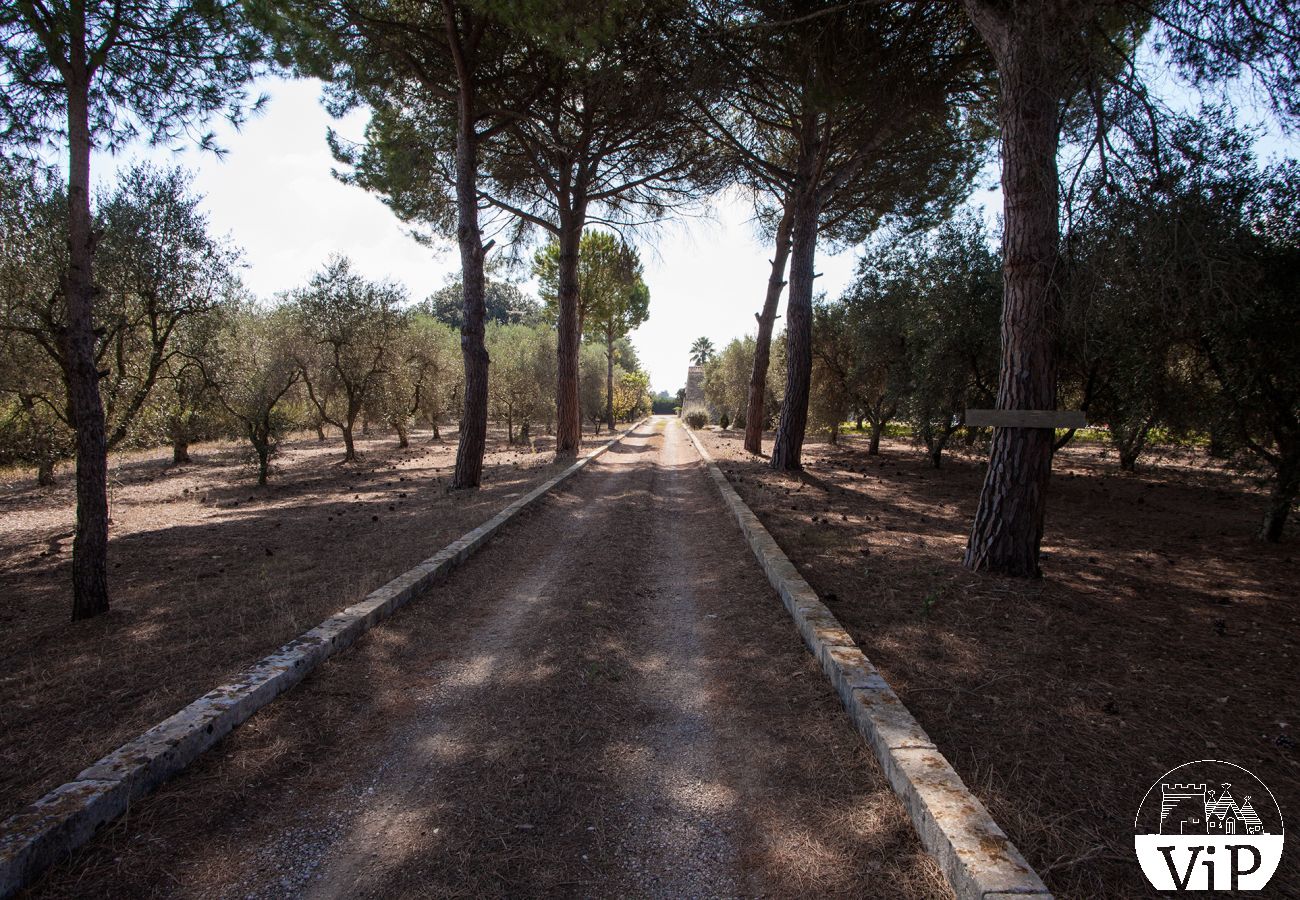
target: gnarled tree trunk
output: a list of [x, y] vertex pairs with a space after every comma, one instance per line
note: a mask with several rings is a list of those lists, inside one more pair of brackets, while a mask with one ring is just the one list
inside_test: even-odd
[[1300, 497], [1300, 448], [1290, 453], [1279, 457], [1276, 479], [1260, 534], [1261, 539], [1275, 543], [1281, 541], [1290, 512]]
[[345, 454], [344, 461], [349, 462], [356, 461], [358, 457], [355, 447], [353, 428], [353, 423], [350, 419], [342, 426], [342, 435], [345, 446]]
[[762, 455], [762, 435], [765, 417], [767, 377], [770, 360], [770, 346], [780, 295], [786, 283], [784, 277], [789, 251], [793, 209], [788, 199], [776, 231], [771, 270], [763, 308], [757, 317], [758, 329], [745, 418], [745, 431], [744, 448], [751, 454]]

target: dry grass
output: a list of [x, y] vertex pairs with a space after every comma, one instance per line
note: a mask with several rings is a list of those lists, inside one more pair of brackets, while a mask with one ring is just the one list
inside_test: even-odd
[[444, 487], [455, 457], [454, 433], [447, 442], [430, 442], [426, 433], [402, 451], [388, 434], [361, 439], [362, 461], [341, 466], [341, 441], [300, 436], [286, 443], [269, 486], [258, 488], [241, 447], [221, 444], [195, 447], [192, 464], [171, 466], [169, 451], [136, 452], [111, 459], [113, 519], [110, 550], [111, 613], [86, 623], [68, 623], [73, 496], [69, 473], [52, 489], [37, 489], [28, 473], [14, 473], [0, 485], [0, 818], [10, 814], [284, 642], [440, 549], [556, 470], [545, 438], [534, 449], [504, 446], [503, 435], [492, 434], [482, 490], [448, 494]]
[[[1165, 770], [1210, 755], [1245, 765], [1270, 785], [1284, 811], [1300, 810], [1300, 668], [1297, 664], [1299, 549], [1294, 529], [1280, 546], [1254, 540], [1264, 501], [1258, 483], [1176, 450], [1128, 475], [1098, 446], [1070, 447], [1058, 456], [1050, 495], [1043, 581], [1030, 582], [973, 574], [959, 565], [982, 479], [983, 459], [954, 453], [937, 472], [916, 448], [887, 440], [879, 457], [868, 456], [865, 441], [850, 437], [839, 447], [809, 444], [804, 477], [783, 477], [743, 451], [739, 434], [710, 431], [704, 439], [740, 492], [830, 606], [1059, 897], [1143, 896], [1144, 885], [1132, 853], [1132, 821], [1144, 792]], [[1300, 895], [1300, 855], [1289, 855], [1270, 886]]]

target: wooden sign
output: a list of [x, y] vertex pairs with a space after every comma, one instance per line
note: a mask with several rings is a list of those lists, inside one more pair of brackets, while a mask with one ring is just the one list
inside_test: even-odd
[[965, 425], [971, 427], [1022, 428], [1081, 428], [1087, 425], [1085, 414], [1081, 411], [1063, 410], [974, 409], [973, 409], [967, 409], [965, 417]]

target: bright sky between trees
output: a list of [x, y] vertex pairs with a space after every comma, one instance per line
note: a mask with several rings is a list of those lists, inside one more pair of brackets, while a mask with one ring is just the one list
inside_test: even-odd
[[[330, 172], [335, 165], [324, 138], [331, 127], [347, 138], [360, 138], [368, 114], [359, 111], [340, 121], [332, 120], [319, 103], [320, 85], [314, 81], [269, 80], [258, 86], [271, 97], [263, 114], [238, 131], [216, 124], [219, 145], [227, 151], [222, 157], [189, 149], [133, 148], [112, 158], [101, 154], [93, 167], [102, 183], [110, 183], [119, 167], [141, 156], [191, 169], [216, 233], [229, 233], [245, 252], [244, 282], [263, 299], [301, 284], [334, 252], [345, 253], [369, 278], [389, 277], [405, 285], [413, 301], [424, 298], [459, 270], [459, 258], [450, 239], [434, 249], [421, 245], [375, 195], [337, 181]], [[769, 270], [770, 246], [758, 238], [749, 202], [734, 191], [713, 198], [708, 211], [667, 222], [636, 237], [651, 294], [650, 319], [631, 335], [643, 363], [651, 375], [652, 389], [674, 392], [684, 385], [690, 343], [699, 336], [708, 336], [719, 349], [730, 339], [755, 329], [754, 314], [761, 306]], [[818, 289], [837, 296], [853, 275], [854, 253], [820, 256]]]
[[[271, 97], [264, 112], [237, 132], [221, 123], [214, 125], [224, 157], [191, 149], [131, 148], [113, 158], [100, 154], [93, 168], [102, 184], [112, 182], [118, 168], [141, 156], [191, 169], [216, 233], [229, 233], [245, 252], [244, 281], [263, 299], [300, 285], [335, 251], [350, 256], [359, 271], [372, 278], [389, 277], [405, 285], [413, 301], [427, 296], [460, 268], [453, 240], [432, 248], [421, 245], [375, 195], [338, 181], [330, 172], [337, 165], [325, 142], [329, 127], [350, 139], [360, 138], [369, 114], [358, 110], [342, 120], [332, 120], [320, 104], [319, 81], [267, 79], [257, 86]], [[734, 190], [712, 198], [705, 212], [675, 218], [636, 236], [651, 294], [650, 319], [631, 335], [644, 367], [650, 372], [652, 390], [674, 392], [684, 385], [690, 343], [699, 336], [708, 336], [719, 349], [734, 337], [753, 332], [768, 277], [771, 245], [758, 237], [749, 201]], [[818, 256], [817, 290], [836, 297], [852, 278], [857, 254], [850, 250], [833, 256], [824, 249]], [[992, 223], [1001, 207], [995, 163], [982, 172], [974, 199]], [[1273, 134], [1260, 143], [1263, 154], [1295, 151], [1295, 142]], [[1177, 91], [1165, 84], [1166, 95]]]

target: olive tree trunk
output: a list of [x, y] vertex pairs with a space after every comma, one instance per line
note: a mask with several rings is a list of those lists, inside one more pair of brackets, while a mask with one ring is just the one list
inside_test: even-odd
[[1277, 479], [1270, 497], [1269, 504], [1260, 534], [1261, 539], [1275, 543], [1281, 541], [1289, 514], [1300, 496], [1300, 450], [1280, 457], [1277, 467]]
[[342, 435], [345, 446], [345, 451], [344, 462], [351, 462], [356, 461], [358, 457], [355, 448], [352, 419], [348, 419], [342, 427]]
[[773, 259], [763, 309], [757, 316], [758, 329], [746, 411], [744, 447], [748, 453], [762, 455], [762, 436], [765, 418], [766, 393], [771, 341], [780, 295], [786, 284], [784, 277], [789, 254], [793, 207], [788, 201], [776, 231]]

